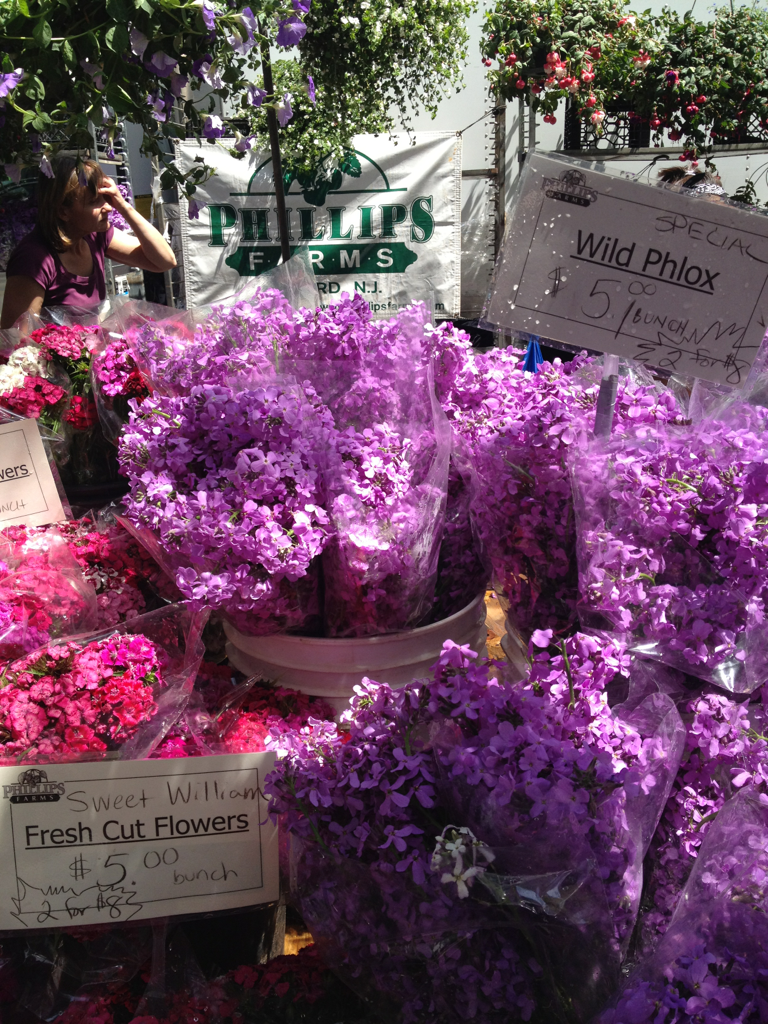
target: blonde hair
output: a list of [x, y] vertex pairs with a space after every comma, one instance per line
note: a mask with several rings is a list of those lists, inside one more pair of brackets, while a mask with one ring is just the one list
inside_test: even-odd
[[73, 242], [67, 235], [65, 226], [59, 216], [60, 209], [71, 205], [84, 197], [87, 192], [94, 199], [105, 177], [98, 163], [90, 159], [82, 160], [77, 154], [59, 153], [51, 161], [53, 175], [49, 177], [41, 172], [38, 182], [38, 206], [37, 223], [47, 243], [54, 251], [61, 252], [71, 247]]

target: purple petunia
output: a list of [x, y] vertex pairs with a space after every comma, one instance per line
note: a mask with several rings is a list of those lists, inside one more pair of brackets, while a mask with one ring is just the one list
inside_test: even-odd
[[293, 114], [291, 103], [292, 97], [289, 92], [285, 92], [281, 101], [275, 102], [275, 111], [277, 119], [281, 127], [285, 127], [292, 118]]
[[222, 120], [218, 115], [208, 115], [205, 119], [203, 127], [203, 133], [204, 137], [210, 140], [216, 140], [224, 135], [224, 128]]
[[307, 26], [298, 15], [292, 15], [289, 17], [279, 22], [276, 40], [278, 46], [285, 48], [289, 48], [298, 44], [307, 32]]
[[24, 72], [22, 68], [18, 68], [8, 73], [0, 73], [0, 98], [5, 98], [16, 88], [24, 76]]
[[166, 78], [177, 68], [178, 64], [177, 58], [172, 57], [161, 50], [152, 54], [149, 62], [145, 62], [145, 68], [150, 71], [154, 71], [159, 77]]

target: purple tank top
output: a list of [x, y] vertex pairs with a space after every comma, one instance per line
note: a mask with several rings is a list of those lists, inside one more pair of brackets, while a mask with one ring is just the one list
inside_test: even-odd
[[93, 266], [90, 276], [81, 276], [70, 273], [63, 266], [57, 253], [51, 251], [45, 241], [40, 229], [36, 227], [22, 239], [11, 254], [7, 264], [6, 277], [23, 276], [31, 278], [45, 289], [43, 306], [71, 305], [88, 309], [93, 307], [106, 298], [106, 290], [104, 266], [105, 254], [114, 236], [114, 228], [110, 226], [106, 232], [97, 232], [84, 236], [93, 256]]

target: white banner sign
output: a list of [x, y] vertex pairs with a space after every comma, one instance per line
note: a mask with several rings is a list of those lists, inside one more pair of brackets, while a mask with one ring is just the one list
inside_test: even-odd
[[265, 753], [182, 759], [88, 763], [0, 769], [0, 856], [7, 869], [0, 876], [0, 929], [42, 928], [109, 923], [250, 906], [279, 898], [277, 828], [269, 821], [261, 789], [265, 775], [274, 766], [275, 754]]
[[0, 528], [12, 525], [40, 526], [61, 521], [66, 518], [41, 438], [37, 421], [32, 418], [0, 424]]
[[[408, 136], [356, 136], [354, 152], [343, 168], [329, 175], [319, 173], [310, 181], [292, 181], [286, 195], [291, 248], [306, 247], [315, 275], [323, 306], [344, 293], [362, 295], [377, 315], [384, 316], [418, 298], [433, 304], [437, 315], [458, 315], [460, 300], [461, 224], [461, 138], [454, 133], [416, 133], [416, 145], [410, 145]], [[188, 220], [188, 203], [182, 199], [180, 215], [187, 307], [209, 304], [237, 292], [246, 283], [277, 266], [281, 253], [270, 158], [267, 153], [249, 153], [239, 161], [226, 152], [234, 140], [223, 140], [216, 146], [177, 142], [176, 162], [185, 173], [200, 156], [217, 172], [194, 196], [207, 204], [196, 220]]]
[[588, 169], [585, 164], [532, 154], [526, 162], [515, 207], [511, 212], [486, 316], [491, 323], [573, 345], [621, 355], [659, 368], [740, 387], [744, 382], [763, 338], [768, 310], [768, 219], [718, 201], [699, 199]]

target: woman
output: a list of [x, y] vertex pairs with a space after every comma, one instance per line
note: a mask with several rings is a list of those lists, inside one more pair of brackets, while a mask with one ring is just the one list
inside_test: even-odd
[[[39, 313], [43, 306], [71, 305], [86, 309], [94, 307], [106, 297], [104, 262], [106, 257], [148, 271], [162, 272], [175, 266], [176, 260], [170, 247], [158, 231], [143, 218], [123, 197], [112, 179], [104, 175], [98, 164], [90, 160], [83, 162], [73, 155], [61, 154], [52, 160], [52, 178], [41, 174], [38, 186], [38, 216], [36, 228], [22, 239], [9, 258], [6, 274], [7, 278], [0, 327], [11, 327], [24, 312]], [[135, 237], [112, 227], [109, 222], [109, 211], [117, 210], [133, 229]]]

